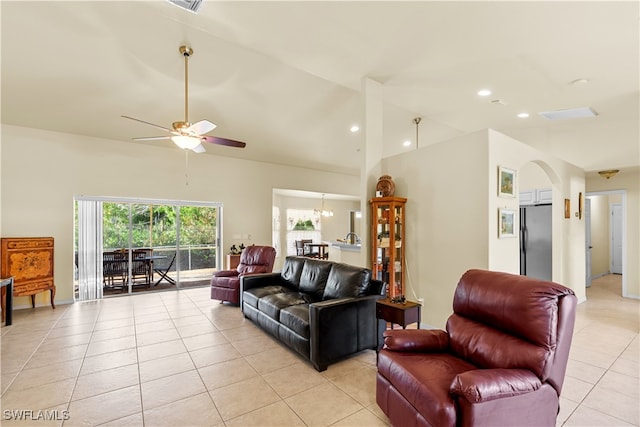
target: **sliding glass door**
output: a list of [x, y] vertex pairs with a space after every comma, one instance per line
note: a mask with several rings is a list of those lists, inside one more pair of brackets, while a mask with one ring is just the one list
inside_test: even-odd
[[[178, 289], [183, 287], [208, 285], [211, 276], [221, 262], [218, 247], [221, 225], [219, 220], [221, 205], [213, 203], [198, 203], [182, 201], [135, 200], [104, 198], [83, 198], [76, 198], [76, 212], [81, 214], [83, 204], [98, 205], [100, 209], [89, 210], [90, 214], [102, 217], [80, 222], [86, 215], [79, 215], [76, 224], [76, 236], [92, 235], [99, 248], [89, 254], [76, 237], [77, 299], [91, 299], [118, 294], [156, 290]], [[88, 268], [100, 264], [102, 268]], [[84, 223], [92, 224], [88, 230]], [[87, 291], [88, 287], [100, 287]]]
[[199, 206], [180, 206], [179, 211], [180, 231], [179, 235], [180, 247], [180, 281], [183, 286], [199, 286], [208, 285], [212, 275], [217, 265], [222, 265], [217, 262], [219, 234], [217, 225], [219, 208]]

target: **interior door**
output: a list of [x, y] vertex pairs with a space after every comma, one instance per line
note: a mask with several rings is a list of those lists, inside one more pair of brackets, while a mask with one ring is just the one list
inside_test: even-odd
[[610, 230], [611, 234], [611, 273], [616, 274], [622, 274], [622, 204], [616, 203], [611, 205], [611, 226]]
[[591, 221], [591, 201], [589, 198], [585, 198], [584, 214], [585, 216], [585, 252], [586, 256], [585, 263], [585, 272], [586, 276], [585, 280], [585, 284], [587, 288], [591, 286], [592, 280], [592, 252], [592, 248]]

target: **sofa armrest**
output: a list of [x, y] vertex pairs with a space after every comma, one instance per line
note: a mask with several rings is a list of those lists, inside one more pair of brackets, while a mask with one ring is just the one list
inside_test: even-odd
[[245, 291], [249, 289], [266, 286], [277, 284], [281, 284], [281, 275], [278, 271], [277, 273], [271, 273], [253, 274], [240, 276], [240, 294]]
[[502, 398], [516, 396], [532, 392], [538, 390], [542, 385], [540, 380], [533, 372], [523, 369], [485, 369], [468, 371], [457, 375], [450, 387], [450, 392], [455, 396], [463, 397], [471, 403], [480, 403]]
[[446, 351], [449, 347], [449, 336], [444, 330], [427, 330], [413, 329], [407, 330], [405, 329], [397, 330], [386, 330], [383, 335], [385, 348], [392, 351], [403, 352], [441, 352]]
[[231, 270], [224, 270], [218, 271], [213, 274], [214, 277], [227, 277], [238, 276], [238, 271], [235, 269]]
[[344, 356], [369, 348], [376, 349], [378, 324], [375, 314], [375, 303], [381, 296], [372, 295], [360, 297], [338, 298], [309, 304], [310, 350], [310, 360], [316, 367], [320, 371], [324, 370], [328, 364]]

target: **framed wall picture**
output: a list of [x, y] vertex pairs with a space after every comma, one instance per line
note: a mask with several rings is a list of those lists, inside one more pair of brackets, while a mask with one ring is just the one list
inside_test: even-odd
[[499, 238], [511, 238], [516, 237], [515, 222], [515, 210], [511, 209], [499, 208], [499, 223], [498, 232]]
[[516, 197], [515, 187], [516, 181], [516, 171], [512, 169], [507, 168], [500, 166], [498, 169], [498, 196], [503, 197], [507, 197], [512, 198]]

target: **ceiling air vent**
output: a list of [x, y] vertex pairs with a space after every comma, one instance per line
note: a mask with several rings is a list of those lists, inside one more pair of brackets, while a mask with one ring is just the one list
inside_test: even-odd
[[558, 110], [546, 112], [539, 112], [538, 114], [549, 120], [560, 120], [580, 118], [594, 117], [598, 115], [594, 110], [588, 107], [581, 107], [583, 108], [578, 108], [562, 110]]
[[202, 4], [202, 0], [167, 0], [171, 3], [179, 7], [187, 10], [193, 13], [198, 13], [199, 10]]

